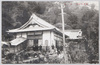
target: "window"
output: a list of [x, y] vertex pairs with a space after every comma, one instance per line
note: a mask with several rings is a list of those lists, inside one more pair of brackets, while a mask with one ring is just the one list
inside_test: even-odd
[[17, 38], [20, 37], [21, 37], [21, 33], [17, 33]]
[[28, 32], [28, 35], [34, 35], [34, 32]]
[[45, 40], [45, 45], [48, 46], [48, 40]]
[[34, 41], [33, 40], [29, 40], [28, 42], [28, 46], [31, 47], [34, 45]]

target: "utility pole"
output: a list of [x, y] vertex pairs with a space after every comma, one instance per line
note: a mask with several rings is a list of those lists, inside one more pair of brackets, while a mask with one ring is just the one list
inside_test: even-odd
[[62, 27], [63, 39], [63, 45], [64, 57], [64, 63], [67, 64], [68, 64], [68, 56], [67, 58], [68, 55], [66, 53], [66, 49], [65, 45], [66, 47], [65, 40], [65, 31], [64, 18], [64, 13], [63, 8], [64, 10], [65, 6], [63, 2], [56, 2], [56, 4], [60, 5], [61, 13], [62, 23]]
[[67, 61], [66, 53], [65, 42], [65, 31], [64, 18], [64, 10], [63, 12], [64, 4], [62, 3], [60, 3], [61, 9], [62, 22], [62, 26], [63, 36], [63, 46], [64, 56], [64, 60], [65, 64], [69, 62], [65, 62]]

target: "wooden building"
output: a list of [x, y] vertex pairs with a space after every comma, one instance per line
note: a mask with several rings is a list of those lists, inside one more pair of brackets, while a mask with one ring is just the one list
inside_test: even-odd
[[[61, 30], [60, 30], [56, 27], [52, 25], [40, 18], [34, 14], [32, 14], [30, 18], [25, 24], [20, 27], [16, 29], [14, 29], [7, 31], [8, 33], [13, 34], [14, 34], [16, 38], [14, 40], [10, 41], [12, 50], [14, 51], [12, 52], [17, 52], [22, 50], [23, 49], [27, 48], [28, 47], [32, 47], [37, 46], [37, 50], [39, 46], [42, 46], [42, 49], [47, 47], [51, 50], [50, 51], [54, 48], [51, 47], [57, 48], [57, 46], [62, 46], [63, 45], [62, 40], [62, 34]], [[67, 37], [67, 35], [64, 36]]]
[[73, 40], [78, 39], [82, 39], [82, 33], [81, 29], [75, 29], [73, 30], [65, 30], [65, 34], [69, 37], [66, 39], [75, 39]]

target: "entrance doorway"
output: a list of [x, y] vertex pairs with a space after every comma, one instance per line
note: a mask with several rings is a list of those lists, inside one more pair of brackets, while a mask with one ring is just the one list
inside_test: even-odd
[[34, 51], [38, 51], [38, 39], [34, 39], [34, 43], [33, 48]]
[[32, 49], [35, 51], [42, 50], [40, 48], [42, 45], [42, 39], [32, 39], [34, 40], [30, 39], [28, 41], [28, 47], [34, 48]]
[[28, 35], [28, 37], [27, 37], [29, 41], [28, 46], [32, 48], [33, 48], [34, 51], [38, 51], [39, 49], [39, 47], [42, 43], [42, 35]]

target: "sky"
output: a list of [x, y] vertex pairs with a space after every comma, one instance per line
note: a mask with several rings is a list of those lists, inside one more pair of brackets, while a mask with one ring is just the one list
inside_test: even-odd
[[[91, 4], [95, 4], [95, 9], [98, 10], [99, 10], [99, 1], [74, 1], [76, 4], [76, 2], [79, 3], [88, 3], [88, 7], [92, 6], [91, 5]], [[82, 6], [82, 5], [81, 4], [81, 6]]]

